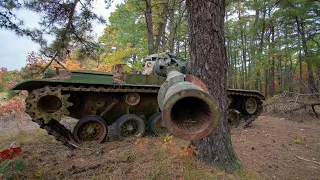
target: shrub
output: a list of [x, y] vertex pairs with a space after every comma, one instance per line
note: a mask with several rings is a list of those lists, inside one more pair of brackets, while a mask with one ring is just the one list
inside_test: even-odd
[[21, 98], [16, 97], [9, 100], [5, 103], [2, 105], [0, 105], [0, 119], [1, 119], [6, 115], [14, 114], [17, 115], [21, 115], [23, 114], [25, 110], [24, 105], [25, 104], [23, 99]]

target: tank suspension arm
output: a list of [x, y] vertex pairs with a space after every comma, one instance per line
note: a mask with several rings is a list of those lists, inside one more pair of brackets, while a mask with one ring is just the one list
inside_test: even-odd
[[105, 109], [100, 115], [100, 117], [104, 117], [115, 105], [119, 102], [119, 99], [115, 98], [117, 99], [114, 99], [112, 103], [108, 105]]

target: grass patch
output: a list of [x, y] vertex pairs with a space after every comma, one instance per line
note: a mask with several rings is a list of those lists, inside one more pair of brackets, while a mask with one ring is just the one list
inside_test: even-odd
[[79, 149], [74, 150], [70, 150], [58, 143], [43, 130], [38, 129], [33, 131], [10, 136], [4, 137], [4, 143], [0, 147], [8, 147], [13, 140], [22, 145], [22, 155], [16, 159], [25, 162], [24, 174], [20, 176], [18, 172], [16, 178], [35, 179], [48, 179], [52, 178], [65, 179], [162, 179], [188, 179], [192, 180], [213, 179], [260, 179], [245, 171], [240, 172], [242, 173], [227, 174], [211, 166], [200, 163], [196, 158], [185, 153], [180, 153], [187, 151], [188, 142], [170, 137], [155, 137], [133, 138], [126, 138], [121, 141], [106, 142], [102, 144], [88, 143], [81, 145]]
[[24, 146], [26, 142], [27, 143], [31, 141], [35, 141], [35, 139], [43, 140], [46, 139], [41, 137], [46, 136], [47, 136], [47, 132], [45, 130], [41, 129], [35, 129], [37, 130], [29, 131], [22, 131], [17, 134], [3, 135], [1, 138], [2, 143], [0, 145], [0, 149], [5, 149], [9, 147], [13, 143], [17, 146]]

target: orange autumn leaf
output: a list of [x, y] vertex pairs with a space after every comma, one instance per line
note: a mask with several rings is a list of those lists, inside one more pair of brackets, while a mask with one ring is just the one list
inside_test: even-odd
[[65, 67], [70, 70], [78, 70], [82, 69], [80, 63], [79, 63], [75, 61], [73, 61], [69, 59], [69, 60], [66, 61]]

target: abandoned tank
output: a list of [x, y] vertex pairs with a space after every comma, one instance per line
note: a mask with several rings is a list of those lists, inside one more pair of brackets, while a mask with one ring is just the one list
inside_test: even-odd
[[[219, 120], [215, 100], [210, 96], [206, 87], [199, 79], [189, 74], [190, 62], [167, 53], [148, 56], [144, 61], [145, 65], [141, 73], [132, 74], [123, 72], [123, 65], [115, 65], [112, 74], [99, 72], [77, 71], [57, 71], [55, 77], [44, 79], [35, 79], [22, 82], [16, 85], [12, 90], [28, 90], [26, 101], [26, 113], [42, 128], [66, 146], [73, 149], [76, 143], [87, 141], [94, 141], [101, 142], [107, 140], [109, 136], [117, 137], [142, 136], [147, 130], [158, 136], [168, 130], [176, 136], [183, 139], [192, 140], [204, 137], [211, 133], [217, 125]], [[229, 123], [237, 125], [242, 116], [246, 121], [249, 125], [259, 114], [262, 110], [263, 95], [257, 91], [236, 89], [228, 89], [229, 107]], [[63, 114], [78, 120], [72, 132], [60, 123]]]

